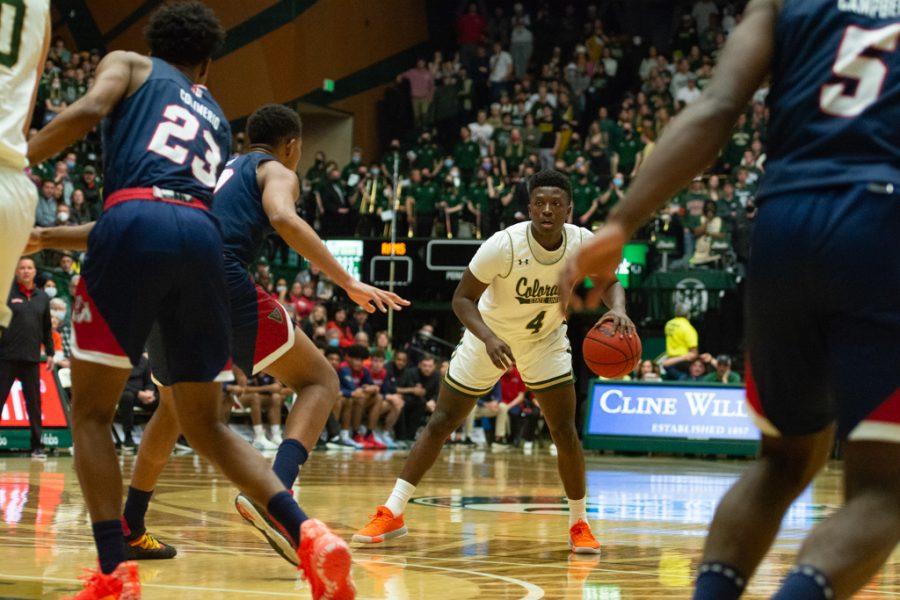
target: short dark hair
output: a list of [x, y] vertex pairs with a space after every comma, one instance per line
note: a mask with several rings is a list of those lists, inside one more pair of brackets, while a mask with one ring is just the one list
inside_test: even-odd
[[347, 358], [359, 359], [360, 360], [365, 360], [369, 355], [368, 349], [361, 345], [353, 345], [347, 348], [346, 354]]
[[370, 356], [374, 359], [375, 358], [384, 359], [386, 358], [385, 353], [382, 349], [377, 349], [372, 352]]
[[300, 116], [293, 110], [281, 104], [267, 104], [258, 108], [248, 119], [246, 126], [246, 134], [251, 144], [265, 144], [273, 147], [286, 140], [300, 138], [302, 131], [302, 124]]
[[225, 32], [214, 12], [201, 2], [194, 0], [186, 0], [164, 5], [154, 12], [144, 30], [144, 34], [153, 56], [175, 65], [187, 67], [199, 66], [214, 55], [223, 45], [225, 38]]
[[328, 357], [333, 355], [337, 355], [340, 359], [341, 358], [343, 357], [340, 349], [332, 347], [327, 347], [325, 350], [325, 356]]
[[560, 189], [565, 192], [567, 199], [571, 200], [571, 183], [569, 177], [563, 173], [554, 169], [546, 169], [538, 172], [531, 176], [528, 182], [528, 191], [530, 196], [536, 188], [542, 187], [554, 187]]

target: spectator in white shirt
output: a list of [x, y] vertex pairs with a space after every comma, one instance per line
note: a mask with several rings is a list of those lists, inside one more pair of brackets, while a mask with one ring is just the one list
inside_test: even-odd
[[491, 124], [487, 123], [487, 114], [485, 110], [478, 110], [476, 121], [468, 125], [471, 135], [471, 139], [479, 144], [481, 151], [481, 156], [483, 157], [488, 155], [489, 148], [491, 139], [493, 134], [494, 128]]
[[691, 15], [694, 19], [697, 25], [698, 34], [706, 31], [710, 24], [710, 15], [719, 13], [719, 10], [716, 4], [711, 0], [698, 0], [694, 5]]
[[493, 46], [494, 52], [490, 58], [490, 68], [489, 83], [492, 101], [499, 101], [501, 93], [508, 90], [513, 71], [513, 60], [510, 54], [504, 50], [500, 42], [495, 42]]
[[612, 57], [610, 46], [605, 46], [602, 52], [602, 61], [604, 65], [605, 71], [610, 77], [615, 77], [617, 72], [618, 65], [618, 61]]
[[696, 85], [696, 80], [694, 77], [690, 77], [687, 81], [687, 85], [679, 90], [676, 95], [676, 102], [685, 102], [685, 105], [689, 105], [695, 101], [701, 96], [702, 92]]

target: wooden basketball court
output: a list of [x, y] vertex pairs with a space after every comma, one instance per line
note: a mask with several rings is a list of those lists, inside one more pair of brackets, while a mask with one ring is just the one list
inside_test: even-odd
[[[567, 549], [565, 507], [552, 458], [545, 449], [528, 456], [519, 451], [495, 453], [448, 447], [406, 511], [410, 535], [379, 547], [355, 548], [355, 576], [360, 598], [417, 599], [501, 599], [576, 598], [594, 600], [688, 598], [706, 527], [719, 497], [748, 463], [660, 458], [588, 457], [589, 508], [595, 531], [605, 545], [600, 559], [571, 557]], [[166, 470], [148, 514], [149, 529], [180, 549], [176, 560], [141, 563], [144, 598], [182, 599], [309, 597], [304, 583], [233, 510], [234, 489], [210, 466], [194, 455], [175, 457]], [[86, 512], [70, 457], [53, 457], [44, 463], [8, 456], [0, 459], [0, 598], [55, 598], [77, 591], [79, 570], [96, 560]], [[406, 453], [328, 453], [316, 452], [301, 473], [300, 503], [309, 514], [325, 520], [347, 538], [387, 496]], [[835, 509], [840, 499], [840, 465], [834, 462], [792, 508], [773, 551], [752, 582], [747, 598], [768, 598], [787, 569], [803, 536], [815, 522]], [[900, 598], [900, 549], [858, 598]], [[126, 479], [134, 458], [122, 459]]]

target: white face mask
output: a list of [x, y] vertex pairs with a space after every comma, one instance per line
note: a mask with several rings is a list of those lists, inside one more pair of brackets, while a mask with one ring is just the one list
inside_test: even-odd
[[52, 286], [44, 289], [45, 293], [51, 298], [52, 298], [56, 297], [57, 293], [57, 288]]
[[68, 221], [69, 219], [69, 213], [65, 212], [64, 212], [57, 214], [57, 218], [59, 222], [64, 223]]
[[57, 318], [61, 324], [65, 319], [66, 315], [66, 310], [51, 310], [51, 316]]
[[279, 293], [285, 292], [287, 291], [287, 287], [285, 286], [279, 285], [281, 286], [277, 286], [276, 289]]

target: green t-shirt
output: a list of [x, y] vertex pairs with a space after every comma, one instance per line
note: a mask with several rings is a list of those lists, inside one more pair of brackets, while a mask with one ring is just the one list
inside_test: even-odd
[[579, 182], [574, 183], [572, 188], [573, 214], [576, 219], [587, 212], [590, 208], [592, 203], [601, 195], [600, 188], [589, 181], [583, 184]]
[[470, 139], [464, 142], [460, 141], [455, 147], [453, 153], [455, 163], [462, 171], [471, 171], [475, 169], [480, 158], [480, 147], [478, 143]]
[[505, 152], [502, 156], [506, 161], [507, 165], [507, 172], [510, 173], [516, 172], [522, 163], [523, 163], [527, 156], [527, 149], [524, 143], [520, 142], [519, 144], [512, 144], [507, 146]]
[[494, 154], [497, 156], [503, 156], [510, 141], [511, 130], [503, 127], [499, 127], [494, 130], [491, 138], [494, 144]]
[[740, 162], [744, 151], [749, 147], [753, 137], [751, 129], [749, 126], [739, 129], [735, 129], [732, 133], [730, 140], [725, 150], [724, 155], [725, 161], [730, 164], [735, 165]]
[[[725, 383], [730, 384], [738, 384], [742, 382], [740, 375], [732, 371], [729, 371], [726, 377]], [[708, 374], [701, 378], [701, 381], [706, 382], [714, 382], [723, 383], [720, 379], [717, 372], [713, 372]]]
[[415, 167], [420, 168], [426, 168], [433, 169], [435, 161], [439, 155], [439, 149], [434, 143], [420, 145], [415, 151], [416, 153]]
[[486, 183], [481, 184], [477, 182], [472, 182], [464, 192], [464, 199], [471, 202], [474, 207], [480, 211], [483, 217], [487, 214], [490, 206], [490, 199]]
[[435, 182], [431, 180], [413, 186], [410, 193], [415, 202], [414, 207], [414, 211], [416, 215], [430, 213], [435, 211], [435, 204], [440, 199], [441, 193], [439, 185]]
[[742, 206], [746, 206], [750, 198], [754, 196], [756, 192], [756, 186], [754, 185], [736, 183], [735, 186], [734, 197], [740, 202]]
[[636, 156], [642, 150], [644, 145], [636, 135], [633, 135], [629, 138], [623, 136], [615, 147], [616, 152], [619, 156], [619, 169], [627, 173], [632, 170], [636, 162]]
[[694, 192], [688, 191], [681, 196], [679, 204], [685, 209], [685, 214], [683, 218], [683, 225], [692, 229], [700, 226], [700, 220], [703, 214], [703, 209], [705, 202], [709, 200], [709, 196], [702, 192]]
[[579, 157], [585, 157], [584, 153], [581, 148], [573, 147], [572, 148], [571, 143], [568, 148], [564, 151], [562, 156], [562, 160], [569, 166], [573, 165]]

